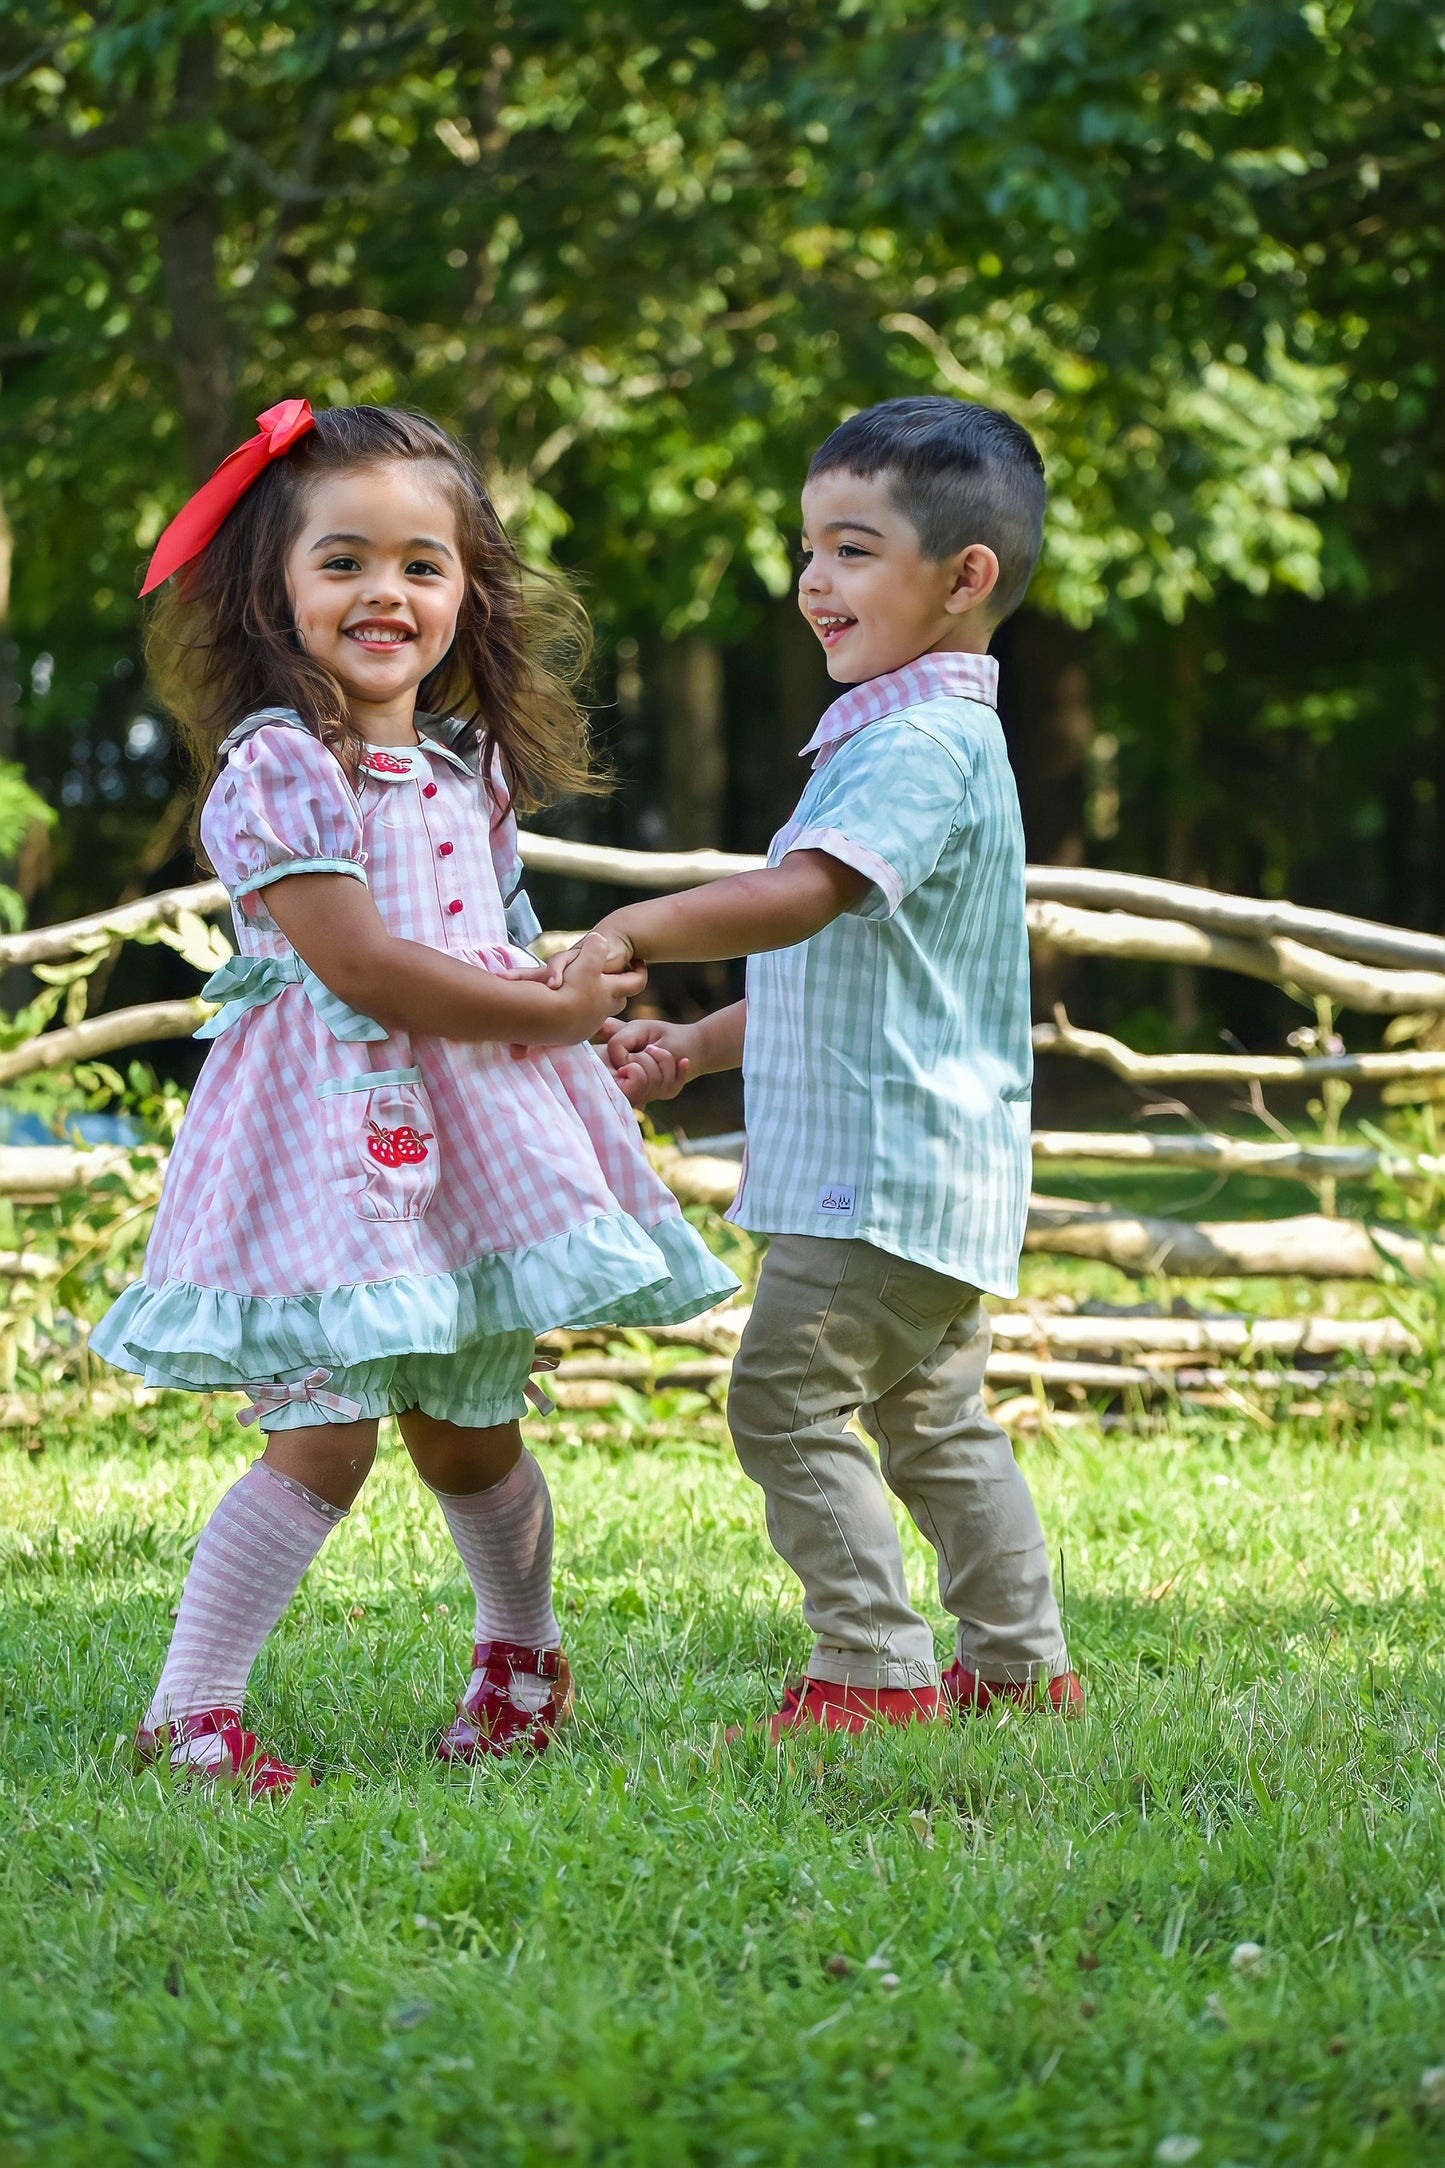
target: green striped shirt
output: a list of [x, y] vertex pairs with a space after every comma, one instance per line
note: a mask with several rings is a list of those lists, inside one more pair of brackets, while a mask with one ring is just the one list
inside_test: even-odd
[[864, 873], [872, 885], [859, 904], [806, 942], [750, 959], [744, 1067], [748, 1145], [734, 1220], [750, 1230], [861, 1239], [996, 1295], [1014, 1294], [1030, 1184], [1031, 1037], [1022, 828], [1016, 790], [996, 712], [997, 665], [986, 656], [938, 653], [854, 689], [830, 707], [810, 745], [815, 769], [794, 815], [770, 846], [770, 865], [794, 849], [819, 848]]

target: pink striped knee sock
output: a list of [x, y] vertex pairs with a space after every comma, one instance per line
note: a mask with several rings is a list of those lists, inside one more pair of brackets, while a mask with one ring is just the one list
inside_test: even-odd
[[[241, 1709], [253, 1662], [332, 1528], [346, 1515], [299, 1484], [257, 1461], [223, 1496], [201, 1534], [186, 1578], [170, 1647], [144, 1726], [150, 1730], [166, 1720], [217, 1707]], [[217, 1738], [178, 1743], [171, 1759], [207, 1762], [219, 1759], [225, 1750]]]
[[[481, 1492], [460, 1496], [437, 1493], [439, 1503], [469, 1577], [475, 1597], [475, 1640], [502, 1640], [550, 1650], [561, 1643], [552, 1601], [553, 1513], [545, 1475], [533, 1455], [524, 1449], [516, 1465], [501, 1482]], [[513, 1693], [525, 1707], [541, 1709], [551, 1692], [551, 1683], [532, 1673], [513, 1673]], [[468, 1691], [476, 1687], [482, 1674], [473, 1672]]]

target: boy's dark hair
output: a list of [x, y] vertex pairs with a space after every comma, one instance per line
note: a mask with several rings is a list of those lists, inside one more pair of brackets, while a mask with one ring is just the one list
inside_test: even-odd
[[999, 559], [999, 579], [988, 604], [990, 618], [1000, 622], [1022, 602], [1041, 544], [1046, 489], [1043, 460], [1027, 431], [1007, 416], [987, 407], [942, 394], [898, 397], [857, 413], [838, 426], [813, 456], [807, 478], [842, 469], [862, 478], [887, 477], [898, 506], [916, 528], [925, 557], [937, 562], [975, 542], [986, 544]]

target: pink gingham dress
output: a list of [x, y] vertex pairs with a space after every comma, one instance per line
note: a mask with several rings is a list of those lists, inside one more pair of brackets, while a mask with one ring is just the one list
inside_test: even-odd
[[387, 1031], [340, 1002], [306, 968], [265, 909], [266, 886], [301, 871], [340, 871], [368, 884], [389, 931], [486, 970], [529, 958], [516, 942], [536, 930], [524, 897], [507, 909], [520, 877], [515, 825], [504, 790], [451, 744], [458, 726], [425, 720], [418, 748], [373, 750], [354, 791], [336, 758], [289, 711], [269, 711], [240, 727], [202, 814], [203, 842], [232, 899], [238, 953], [207, 985], [224, 1006], [200, 1034], [214, 1039], [171, 1159], [141, 1278], [124, 1293], [91, 1336], [97, 1353], [157, 1384], [220, 1390], [407, 1354], [448, 1355], [504, 1334], [602, 1322], [648, 1324], [694, 1316], [736, 1287], [647, 1163], [633, 1115], [596, 1050], [583, 1045], [513, 1055], [506, 1046]]

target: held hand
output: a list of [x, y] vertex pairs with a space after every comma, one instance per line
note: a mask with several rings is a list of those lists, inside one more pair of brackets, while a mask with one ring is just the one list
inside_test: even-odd
[[592, 1039], [606, 1022], [619, 1017], [628, 1000], [644, 990], [647, 977], [645, 967], [619, 968], [612, 963], [612, 946], [604, 937], [589, 933], [568, 953], [564, 973], [549, 981], [558, 1001], [578, 1019], [577, 1040]]
[[693, 1062], [685, 1049], [687, 1027], [643, 1019], [626, 1022], [612, 1021], [602, 1024], [601, 1039], [620, 1088], [632, 1105], [642, 1107], [653, 1101], [675, 1097], [689, 1076]]
[[595, 952], [594, 945], [604, 952], [603, 971], [612, 974], [624, 973], [636, 967], [632, 944], [624, 936], [595, 929], [570, 947], [556, 953], [546, 964], [548, 983], [555, 987], [560, 987], [586, 954]]

